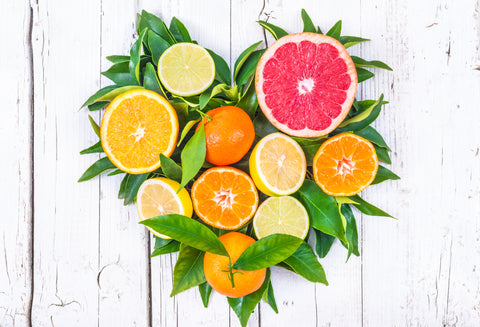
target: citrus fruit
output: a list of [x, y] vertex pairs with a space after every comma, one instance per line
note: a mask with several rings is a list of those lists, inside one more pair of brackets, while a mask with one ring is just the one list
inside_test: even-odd
[[244, 172], [232, 167], [213, 167], [204, 172], [194, 183], [191, 192], [193, 202], [193, 206], [196, 213], [204, 222], [214, 227], [229, 230], [233, 230], [242, 226], [252, 218], [258, 206], [258, 194], [252, 179]]
[[254, 148], [249, 161], [250, 173], [258, 189], [264, 193], [271, 196], [289, 195], [298, 190], [302, 185], [305, 178], [306, 170], [306, 159], [303, 151], [296, 141], [284, 134], [280, 133], [272, 133], [261, 139]]
[[376, 175], [378, 168], [378, 159], [373, 145], [367, 140], [357, 135], [349, 133], [343, 133], [330, 138], [321, 145], [316, 154], [313, 161], [313, 172], [315, 181], [322, 189], [326, 193], [335, 196], [349, 196], [354, 195], [362, 191], [372, 183]]
[[158, 63], [158, 73], [160, 80], [167, 90], [176, 95], [186, 96], [190, 96], [198, 94], [206, 90], [212, 83], [215, 77], [215, 67], [214, 62], [210, 54], [201, 46], [191, 43], [178, 43], [168, 48], [161, 56]]
[[260, 205], [254, 217], [253, 222], [255, 233], [259, 239], [269, 235], [278, 233], [292, 235], [304, 239], [308, 233], [309, 227], [309, 217], [305, 208], [298, 200], [290, 196], [282, 196], [280, 197], [269, 197]]
[[328, 36], [315, 33], [304, 32], [285, 36], [273, 43], [265, 52], [259, 62], [256, 72], [256, 90], [260, 107], [270, 122], [280, 130], [290, 135], [305, 137], [312, 137], [326, 135], [340, 124], [347, 114], [354, 100], [357, 87], [357, 76], [354, 63], [344, 47], [340, 42]]
[[[141, 220], [143, 220], [158, 216], [169, 214], [179, 214], [191, 217], [193, 212], [191, 199], [187, 191], [184, 189], [177, 193], [180, 185], [175, 181], [165, 178], [152, 178], [143, 182], [138, 191], [136, 204], [138, 213]], [[167, 236], [156, 232], [149, 228], [150, 231], [157, 236], [163, 238], [171, 238]]]
[[101, 127], [101, 141], [103, 149], [111, 162], [120, 169], [131, 174], [139, 174], [153, 171], [160, 167], [160, 153], [170, 157], [175, 148], [179, 129], [177, 115], [174, 109], [166, 99], [154, 92], [143, 89], [134, 89], [119, 95], [109, 104], [103, 116]]
[[[206, 147], [207, 147], [206, 160], [210, 163], [216, 165], [228, 165], [238, 162], [249, 150], [254, 141], [255, 136], [254, 125], [248, 114], [243, 110], [237, 107], [231, 106], [215, 108], [207, 113], [203, 121], [205, 125]], [[199, 123], [197, 130], [200, 126]]]
[[233, 265], [247, 247], [256, 241], [252, 238], [244, 234], [236, 232], [230, 232], [219, 237], [231, 259], [231, 263], [228, 257], [214, 254], [206, 252], [204, 258], [204, 272], [207, 282], [211, 285], [214, 290], [223, 295], [233, 298], [238, 298], [249, 294], [259, 289], [263, 283], [266, 275], [266, 268], [254, 271], [232, 270], [233, 275], [234, 287], [232, 287], [231, 276], [229, 273], [230, 263]]

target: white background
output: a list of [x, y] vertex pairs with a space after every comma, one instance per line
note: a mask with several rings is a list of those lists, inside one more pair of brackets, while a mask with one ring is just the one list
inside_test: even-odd
[[197, 289], [192, 289], [173, 298], [169, 298], [175, 254], [149, 259], [150, 236], [138, 222], [134, 206], [124, 207], [116, 195], [121, 177], [102, 177], [79, 185], [76, 180], [99, 155], [80, 156], [78, 152], [97, 141], [88, 123], [86, 111], [77, 112], [79, 107], [90, 94], [111, 83], [99, 74], [110, 66], [104, 56], [127, 53], [134, 40], [136, 14], [144, 8], [169, 21], [173, 15], [183, 21], [200, 44], [216, 51], [232, 63], [244, 48], [263, 38], [262, 29], [254, 22], [269, 12], [271, 21], [291, 32], [301, 31], [300, 8], [305, 7], [315, 22], [325, 31], [339, 19], [343, 19], [344, 35], [360, 35], [373, 41], [351, 48], [351, 52], [367, 59], [381, 59], [394, 68], [394, 72], [375, 71], [377, 77], [359, 85], [358, 99], [377, 99], [382, 92], [389, 102], [375, 124], [393, 150], [391, 169], [401, 176], [402, 180], [374, 186], [362, 193], [364, 198], [393, 214], [398, 220], [358, 215], [361, 258], [353, 257], [345, 264], [346, 250], [336, 242], [330, 254], [321, 260], [331, 286], [315, 285], [280, 269], [273, 269], [273, 284], [280, 313], [276, 315], [265, 303], [252, 315], [249, 326], [480, 326], [480, 3], [475, 0], [344, 0], [332, 1], [242, 0], [181, 1], [115, 0], [0, 0], [0, 97], [1, 101], [0, 144], [0, 197], [2, 212], [0, 220], [0, 326], [223, 326], [240, 326], [224, 297], [213, 293], [209, 309], [203, 308]]

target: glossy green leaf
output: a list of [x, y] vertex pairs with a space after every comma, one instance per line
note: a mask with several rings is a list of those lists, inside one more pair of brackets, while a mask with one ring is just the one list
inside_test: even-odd
[[196, 124], [201, 120], [199, 119], [197, 120], [192, 120], [187, 123], [183, 129], [179, 140], [177, 144], [177, 147], [180, 146], [184, 139], [188, 133], [195, 125]]
[[373, 182], [372, 181], [372, 185], [381, 183], [382, 182], [388, 180], [399, 180], [400, 178], [399, 176], [394, 173], [390, 170], [380, 165], [379, 165], [377, 173]]
[[282, 37], [288, 35], [288, 32], [277, 26], [272, 24], [265, 21], [259, 20], [258, 23], [266, 30], [277, 40]]
[[214, 61], [216, 73], [221, 82], [222, 82], [228, 85], [231, 85], [231, 73], [230, 69], [228, 65], [223, 58], [211, 50], [207, 49], [207, 50], [212, 57]]
[[237, 59], [234, 65], [234, 80], [236, 80], [239, 72], [245, 62], [248, 58], [254, 51], [262, 42], [263, 41], [258, 41], [250, 46], [241, 53]]
[[258, 101], [255, 88], [255, 83], [254, 79], [252, 79], [246, 91], [237, 103], [236, 106], [244, 110], [250, 117], [251, 118], [253, 118], [257, 110], [258, 105]]
[[375, 74], [365, 69], [358, 67], [356, 67], [358, 82], [359, 83], [363, 82], [375, 76]]
[[211, 99], [215, 96], [230, 89], [230, 86], [226, 84], [222, 83], [221, 84], [213, 85], [209, 87], [206, 91], [201, 94], [199, 98], [200, 110], [203, 110]]
[[313, 160], [316, 153], [321, 145], [327, 138], [327, 136], [324, 136], [320, 137], [308, 138], [296, 137], [292, 137], [301, 147], [303, 150], [306, 158], [307, 164], [307, 165], [311, 166], [313, 164]]
[[257, 270], [269, 267], [275, 265], [280, 262], [283, 261], [295, 252], [303, 240], [294, 236], [283, 234], [272, 234], [257, 241], [249, 246], [240, 256], [235, 263], [233, 267], [235, 269], [252, 271], [253, 270]]
[[147, 63], [145, 68], [143, 80], [143, 86], [147, 89], [155, 92], [167, 99], [168, 99], [158, 79], [157, 74], [155, 68], [151, 63]]
[[330, 250], [332, 245], [333, 245], [335, 238], [334, 236], [327, 234], [324, 233], [318, 230], [314, 229], [315, 236], [316, 240], [315, 245], [315, 250], [317, 254], [320, 258], [322, 258], [326, 257], [326, 256]]
[[326, 34], [326, 35], [336, 39], [339, 40], [340, 40], [341, 31], [342, 27], [342, 22], [340, 19]]
[[212, 287], [207, 283], [209, 282], [206, 282], [199, 285], [198, 286], [198, 287], [201, 297], [204, 307], [207, 308], [209, 303], [209, 299], [212, 291]]
[[136, 82], [135, 84], [141, 85], [140, 74], [140, 59], [142, 48], [143, 41], [147, 32], [147, 28], [146, 28], [142, 30], [142, 31], [139, 35], [138, 39], [135, 41], [130, 50], [130, 56], [129, 67], [130, 73]]
[[349, 197], [335, 196], [335, 201], [339, 204], [356, 204], [356, 202], [350, 198]]
[[278, 132], [278, 129], [272, 125], [268, 119], [265, 116], [261, 110], [259, 110], [253, 122], [256, 136], [262, 138], [269, 134], [273, 133]]
[[347, 262], [350, 257], [352, 253], [356, 256], [360, 256], [358, 249], [358, 234], [356, 221], [352, 209], [347, 205], [340, 205], [339, 208], [341, 214], [347, 222], [346, 227], [346, 237], [347, 241], [346, 243], [348, 251]]
[[270, 279], [270, 271], [268, 268], [267, 274], [263, 283], [261, 287], [256, 291], [243, 297], [239, 298], [228, 298], [228, 303], [239, 319], [240, 323], [242, 327], [246, 327], [250, 316], [258, 304], [261, 300]]
[[100, 127], [90, 115], [88, 115], [89, 121], [95, 133], [99, 138], [100, 136]]
[[119, 169], [117, 169], [107, 174], [107, 176], [113, 176], [121, 174], [125, 174], [125, 172]]
[[171, 101], [171, 104], [175, 110], [177, 114], [180, 129], [183, 129], [186, 124], [188, 120], [189, 112], [188, 113], [189, 107], [184, 103], [180, 102], [178, 103]]
[[364, 200], [358, 195], [355, 195], [351, 197], [354, 201], [358, 203], [359, 204], [353, 204], [359, 211], [367, 215], [374, 216], [381, 216], [393, 218], [391, 215], [371, 204]]
[[85, 171], [78, 181], [79, 182], [81, 182], [89, 180], [99, 175], [108, 170], [114, 169], [117, 167], [107, 158], [109, 157], [104, 157], [98, 160]]
[[173, 17], [170, 24], [170, 31], [175, 39], [179, 42], [192, 42], [192, 40], [190, 36], [188, 31], [182, 22], [175, 17]]
[[274, 312], [278, 314], [278, 310], [274, 294], [273, 286], [271, 282], [271, 280], [269, 280], [267, 287], [264, 292], [262, 296], [262, 299], [271, 307]]
[[182, 168], [172, 159], [163, 155], [164, 154], [160, 154], [161, 169], [166, 177], [176, 181], [180, 183], [181, 182], [182, 172]]
[[203, 267], [203, 262], [204, 252], [195, 248], [188, 246], [182, 244], [179, 252], [177, 261], [174, 268], [173, 277], [173, 287], [170, 295], [171, 297], [190, 288], [206, 282]]
[[100, 102], [96, 102], [88, 106], [89, 111], [96, 111], [101, 110], [110, 103], [107, 101], [102, 101]]
[[121, 183], [118, 197], [121, 199], [124, 199], [124, 205], [127, 205], [135, 201], [138, 191], [142, 183], [147, 179], [149, 174], [145, 173], [146, 174], [140, 174], [136, 175], [130, 174], [126, 174]]
[[380, 113], [383, 103], [383, 93], [378, 100], [373, 103], [367, 108], [361, 112], [354, 116], [342, 122], [337, 130], [338, 131], [357, 131], [365, 128], [369, 125], [376, 120]]
[[324, 34], [319, 26], [317, 26], [317, 31], [316, 32], [320, 34]]
[[228, 253], [222, 243], [218, 238], [208, 227], [193, 219], [182, 215], [170, 214], [147, 219], [142, 221], [139, 223], [151, 228], [155, 231], [164, 235], [166, 235], [180, 242], [202, 251], [208, 252], [224, 256], [228, 256]]
[[122, 86], [139, 86], [139, 84], [132, 75], [129, 68], [130, 62], [121, 62], [111, 66], [107, 71], [100, 73], [111, 80], [116, 84]]
[[348, 48], [352, 46], [363, 42], [370, 41], [370, 39], [360, 38], [362, 37], [350, 36], [341, 36], [339, 39], [339, 41], [343, 44], [345, 48]]
[[385, 150], [390, 150], [390, 149], [381, 135], [376, 129], [371, 126], [367, 126], [367, 127], [361, 130], [359, 130], [355, 131], [355, 134], [360, 136], [366, 139], [380, 147], [387, 149]]
[[160, 255], [178, 252], [180, 248], [181, 243], [175, 240], [168, 239], [169, 242], [163, 246], [158, 248], [155, 248], [150, 257], [154, 257]]
[[378, 159], [383, 162], [387, 164], [391, 164], [391, 159], [389, 153], [389, 151], [374, 144], [374, 146]]
[[140, 86], [129, 86], [121, 87], [117, 85], [110, 85], [101, 89], [94, 94], [90, 97], [87, 100], [81, 107], [80, 109], [86, 106], [89, 106], [99, 102], [108, 102], [112, 100], [118, 95], [131, 89], [139, 88], [143, 88]]
[[300, 200], [305, 207], [309, 215], [312, 227], [325, 233], [336, 237], [345, 242], [345, 233], [341, 217], [337, 208], [337, 204], [332, 196], [324, 193], [320, 187], [313, 180], [305, 180], [303, 186], [293, 195], [299, 200]]
[[179, 189], [177, 192], [181, 190], [191, 179], [195, 177], [201, 168], [205, 160], [206, 152], [206, 142], [204, 126], [202, 123], [200, 127], [196, 132], [186, 144], [181, 154], [182, 170], [182, 178]]
[[317, 32], [315, 27], [310, 17], [304, 9], [301, 10], [301, 15], [303, 23], [303, 32], [310, 32], [315, 33]]
[[100, 141], [85, 149], [80, 152], [81, 155], [85, 154], [98, 153], [103, 153], [104, 151], [101, 143]]
[[148, 46], [152, 55], [152, 60], [155, 65], [158, 65], [159, 60], [164, 51], [167, 50], [170, 45], [167, 41], [154, 32], [150, 30], [147, 35], [148, 41]]
[[352, 59], [355, 64], [356, 67], [367, 67], [378, 68], [387, 70], [392, 71], [393, 69], [386, 64], [380, 61], [375, 60], [371, 61], [368, 61], [356, 56], [351, 56]]
[[156, 16], [143, 10], [138, 23], [137, 29], [137, 33], [139, 33], [147, 27], [157, 34], [165, 40], [172, 46], [176, 41], [164, 22]]
[[260, 49], [262, 50], [257, 50], [251, 53], [251, 54], [244, 63], [240, 69], [238, 74], [236, 78], [236, 84], [240, 86], [246, 84], [250, 79], [254, 80], [254, 76], [256, 69], [256, 68], [261, 57], [265, 51], [265, 49]]
[[324, 270], [310, 246], [306, 243], [302, 242], [298, 249], [289, 257], [283, 261], [287, 264], [298, 274], [308, 280], [315, 283], [322, 283], [328, 285]]
[[130, 56], [122, 55], [110, 55], [112, 56], [107, 56], [106, 59], [112, 63], [116, 64], [114, 63], [126, 62], [130, 61]]

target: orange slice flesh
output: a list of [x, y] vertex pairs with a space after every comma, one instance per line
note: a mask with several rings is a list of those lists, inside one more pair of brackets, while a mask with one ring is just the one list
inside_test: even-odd
[[252, 218], [257, 208], [259, 199], [255, 186], [251, 178], [244, 172], [231, 167], [214, 167], [204, 172], [195, 182], [191, 190], [192, 196], [193, 206], [196, 213], [204, 222], [214, 227], [229, 230], [233, 230], [242, 226]]
[[166, 99], [154, 92], [142, 89], [135, 89], [121, 94], [114, 99], [107, 108], [103, 116], [101, 127], [101, 140], [103, 149], [109, 158], [119, 169], [132, 174], [139, 174], [154, 171], [160, 167], [159, 154], [170, 156], [175, 148], [179, 128], [177, 115], [174, 109]]
[[372, 183], [378, 169], [378, 159], [373, 145], [367, 140], [354, 134], [348, 133], [342, 133], [331, 138], [324, 142], [315, 155], [313, 162], [313, 171], [315, 180], [325, 193], [335, 196], [349, 196], [354, 195], [362, 191]]

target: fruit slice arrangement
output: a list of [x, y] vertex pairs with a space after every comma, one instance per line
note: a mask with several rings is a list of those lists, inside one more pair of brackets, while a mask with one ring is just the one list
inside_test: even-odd
[[390, 164], [389, 148], [378, 131], [372, 125], [385, 103], [382, 95], [376, 100], [357, 100], [356, 95], [357, 85], [375, 76], [368, 68], [391, 69], [386, 64], [349, 55], [346, 48], [369, 40], [358, 37], [341, 35], [341, 20], [325, 33], [315, 26], [306, 12], [302, 9], [303, 33], [290, 34], [265, 20], [258, 23], [277, 40], [267, 49], [257, 49], [262, 42], [255, 43], [241, 53], [232, 70], [220, 56], [192, 40], [186, 27], [174, 16], [169, 27], [153, 14], [143, 11], [138, 20], [138, 38], [130, 50], [130, 56], [116, 55], [107, 57], [113, 67], [102, 73], [114, 83], [99, 90], [83, 104], [91, 111], [104, 110], [101, 127], [89, 116], [90, 122], [100, 140], [80, 153], [106, 153], [84, 172], [79, 181], [85, 181], [108, 171], [110, 176], [123, 175], [118, 196], [127, 205], [136, 201], [140, 222], [151, 231], [155, 239], [154, 256], [179, 251], [173, 275], [172, 296], [193, 287], [198, 287], [203, 303], [207, 308], [212, 289], [224, 296], [245, 327], [253, 310], [262, 299], [278, 312], [271, 280], [270, 267], [277, 265], [298, 274], [311, 282], [328, 284], [320, 259], [325, 258], [336, 238], [347, 250], [347, 260], [353, 254], [358, 256], [358, 233], [353, 210], [372, 216], [391, 216], [363, 199], [358, 194], [370, 185], [400, 178], [379, 162]]

